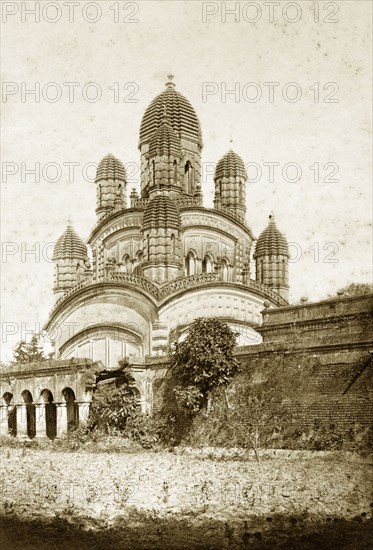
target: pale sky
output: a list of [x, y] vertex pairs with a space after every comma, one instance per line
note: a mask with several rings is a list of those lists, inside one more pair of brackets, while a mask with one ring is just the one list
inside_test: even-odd
[[[2, 49], [2, 242], [2, 361], [10, 360], [12, 347], [29, 331], [41, 329], [54, 302], [52, 290], [53, 280], [52, 247], [71, 217], [76, 231], [86, 240], [95, 222], [96, 197], [93, 166], [109, 151], [127, 164], [133, 182], [128, 187], [139, 187], [137, 166], [139, 162], [138, 135], [141, 118], [150, 101], [163, 90], [168, 74], [172, 71], [177, 89], [188, 98], [196, 110], [202, 126], [205, 206], [212, 206], [213, 164], [232, 146], [248, 166], [249, 178], [255, 179], [258, 165], [263, 175], [247, 185], [247, 221], [256, 236], [265, 228], [269, 214], [274, 211], [279, 228], [284, 232], [298, 261], [290, 262], [291, 302], [305, 295], [315, 302], [350, 282], [372, 282], [371, 84], [371, 3], [367, 1], [318, 2], [320, 14], [311, 10], [313, 2], [303, 1], [283, 13], [286, 2], [275, 8], [271, 22], [267, 5], [257, 2], [262, 12], [246, 9], [247, 2], [240, 2], [236, 17], [224, 14], [221, 2], [176, 1], [106, 2], [80, 2], [70, 23], [68, 3], [62, 3], [59, 15], [53, 5], [43, 14], [44, 2], [3, 2]], [[41, 9], [40, 23], [21, 7]], [[40, 166], [40, 180], [30, 172], [38, 162]], [[40, 86], [38, 97], [24, 91]], [[98, 91], [102, 96], [97, 102], [89, 102]], [[274, 178], [269, 178], [270, 163], [274, 163]], [[203, 22], [203, 9], [212, 13]], [[295, 168], [300, 172], [300, 179], [294, 182]], [[25, 256], [24, 251], [33, 249], [37, 252]], [[236, 89], [236, 95], [223, 92]], [[273, 101], [268, 96], [272, 87]], [[298, 94], [299, 101], [290, 101]]]

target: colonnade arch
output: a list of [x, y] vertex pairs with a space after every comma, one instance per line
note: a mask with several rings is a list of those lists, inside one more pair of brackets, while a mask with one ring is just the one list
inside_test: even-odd
[[67, 424], [66, 428], [68, 433], [72, 431], [79, 426], [79, 409], [76, 400], [74, 391], [69, 387], [65, 387], [62, 391], [62, 395], [66, 403], [66, 424]]
[[28, 390], [24, 390], [21, 395], [25, 404], [26, 408], [26, 418], [21, 419], [21, 421], [26, 421], [26, 425], [27, 435], [30, 438], [34, 438], [36, 434], [36, 409], [31, 392]]
[[54, 439], [57, 434], [57, 414], [56, 405], [54, 401], [52, 392], [48, 389], [43, 389], [41, 393], [41, 400], [44, 404], [46, 434], [49, 439]]

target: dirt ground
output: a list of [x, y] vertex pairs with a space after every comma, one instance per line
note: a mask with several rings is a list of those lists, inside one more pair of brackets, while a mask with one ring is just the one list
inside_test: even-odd
[[260, 464], [251, 456], [216, 450], [178, 450], [173, 452], [99, 453], [77, 452], [51, 452], [28, 449], [1, 448], [0, 452], [1, 468], [0, 545], [5, 549], [114, 549], [181, 549], [290, 548], [373, 549], [372, 522], [372, 467], [369, 459], [360, 459], [346, 453], [276, 452], [262, 452]]

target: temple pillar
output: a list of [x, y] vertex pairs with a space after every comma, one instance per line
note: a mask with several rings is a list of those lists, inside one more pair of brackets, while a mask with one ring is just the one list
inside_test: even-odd
[[87, 424], [88, 423], [90, 402], [79, 402], [78, 404], [77, 402], [79, 413], [79, 426], [83, 426]]
[[20, 438], [28, 438], [27, 414], [27, 408], [26, 404], [18, 404], [16, 407], [17, 432], [17, 437]]
[[6, 405], [4, 406], [0, 406], [0, 436], [5, 436], [9, 435], [8, 420], [8, 406]]
[[56, 437], [62, 437], [66, 435], [67, 433], [67, 407], [66, 403], [56, 403], [56, 418], [57, 422], [56, 433]]
[[36, 437], [40, 437], [43, 438], [47, 437], [46, 430], [46, 412], [45, 407], [46, 409], [45, 403], [39, 403], [35, 405], [36, 427]]

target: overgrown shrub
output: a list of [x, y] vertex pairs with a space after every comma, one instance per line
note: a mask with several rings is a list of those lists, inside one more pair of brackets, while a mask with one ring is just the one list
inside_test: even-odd
[[236, 344], [236, 335], [227, 324], [216, 318], [198, 318], [191, 325], [187, 336], [185, 340], [174, 345], [171, 368], [173, 377], [177, 384], [174, 393], [179, 405], [190, 413], [195, 413], [208, 401], [209, 393], [216, 388], [226, 386], [239, 369], [239, 365], [233, 355], [233, 351]]
[[127, 384], [117, 387], [111, 383], [97, 388], [94, 394], [90, 408], [89, 419], [89, 427], [93, 429], [98, 428], [105, 433], [110, 434], [114, 431], [124, 431], [127, 423], [128, 419], [136, 415], [137, 403], [135, 397]]

